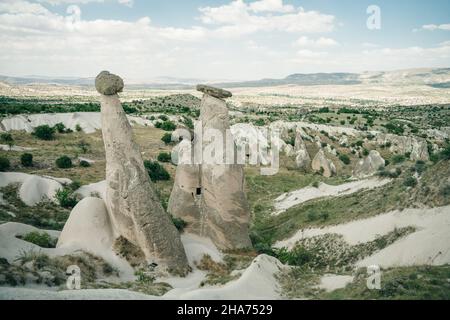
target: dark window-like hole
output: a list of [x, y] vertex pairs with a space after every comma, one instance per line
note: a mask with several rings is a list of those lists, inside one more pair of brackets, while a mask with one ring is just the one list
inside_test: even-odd
[[201, 189], [202, 188], [196, 188], [196, 195], [201, 195], [201, 191], [202, 193]]

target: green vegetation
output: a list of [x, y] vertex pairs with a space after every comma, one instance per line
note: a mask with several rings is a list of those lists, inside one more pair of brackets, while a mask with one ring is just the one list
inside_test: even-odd
[[34, 244], [39, 246], [43, 248], [55, 248], [56, 246], [57, 239], [56, 238], [52, 238], [48, 233], [44, 232], [33, 231], [33, 232], [28, 233], [22, 237], [20, 238], [23, 240]]
[[91, 166], [89, 162], [84, 160], [81, 160], [79, 163], [80, 167], [82, 167], [86, 168]]
[[162, 165], [157, 162], [148, 160], [144, 160], [144, 165], [147, 170], [151, 180], [154, 182], [159, 181], [170, 180], [170, 175], [167, 171]]
[[54, 134], [55, 130], [54, 128], [47, 125], [42, 125], [34, 128], [33, 135], [42, 140], [51, 140], [54, 138]]
[[71, 168], [73, 166], [72, 161], [69, 156], [62, 156], [55, 160], [55, 162], [57, 167], [63, 169]]
[[177, 229], [177, 231], [178, 229], [181, 233], [187, 225], [187, 222], [180, 218], [174, 217], [172, 216], [171, 218], [173, 223]]
[[348, 155], [344, 154], [341, 154], [339, 157], [339, 158], [345, 165], [349, 165], [351, 162], [351, 161]]
[[163, 122], [162, 123], [160, 128], [165, 131], [174, 131], [176, 129], [176, 125], [172, 121], [168, 120]]
[[161, 162], [170, 162], [171, 160], [171, 154], [170, 154], [166, 152], [162, 152], [158, 154], [157, 160]]
[[0, 172], [5, 171], [7, 171], [10, 167], [11, 166], [10, 163], [9, 159], [5, 157], [1, 156], [0, 157]]
[[11, 149], [14, 144], [14, 140], [11, 134], [9, 133], [1, 133], [0, 136], [0, 141], [3, 145], [4, 144], [8, 145], [10, 149]]
[[166, 133], [162, 136], [161, 140], [167, 145], [171, 143], [172, 143], [172, 134], [170, 133]]
[[25, 167], [32, 167], [33, 165], [33, 155], [29, 153], [24, 153], [23, 155], [22, 153], [20, 160], [21, 160], [21, 164]]
[[63, 189], [59, 189], [56, 193], [55, 197], [58, 202], [62, 207], [67, 208], [73, 208], [78, 202], [78, 200], [74, 194], [72, 189], [68, 187], [64, 187]]

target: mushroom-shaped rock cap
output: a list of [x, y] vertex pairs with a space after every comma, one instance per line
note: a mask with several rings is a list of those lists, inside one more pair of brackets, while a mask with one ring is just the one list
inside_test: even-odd
[[110, 73], [107, 71], [103, 71], [96, 77], [95, 82], [95, 84], [96, 90], [100, 93], [104, 95], [113, 95], [117, 93], [122, 91], [124, 87], [124, 83], [122, 79], [118, 76]]
[[232, 93], [228, 91], [222, 89], [209, 86], [201, 84], [200, 84], [196, 86], [197, 91], [199, 91], [209, 95], [220, 99], [232, 97]]

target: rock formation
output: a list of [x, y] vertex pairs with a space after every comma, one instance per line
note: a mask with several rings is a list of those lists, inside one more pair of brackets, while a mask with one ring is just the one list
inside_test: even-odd
[[[250, 213], [244, 190], [244, 177], [243, 164], [225, 164], [225, 152], [223, 152], [222, 162], [216, 163], [201, 162], [201, 164], [181, 165], [177, 168], [175, 183], [170, 197], [168, 210], [171, 214], [188, 222], [187, 232], [210, 238], [219, 249], [233, 249], [251, 247], [249, 232]], [[202, 150], [204, 155], [210, 141], [205, 141], [205, 133], [210, 129], [214, 129], [220, 132], [225, 140], [226, 136], [226, 131], [230, 128], [229, 123], [228, 109], [223, 98], [230, 97], [231, 93], [227, 91], [202, 85], [198, 85], [197, 89], [204, 93], [200, 108], [200, 118], [203, 135], [203, 143]], [[236, 152], [236, 147], [233, 142], [232, 146]], [[224, 149], [227, 144], [223, 141]]]
[[308, 169], [311, 163], [311, 159], [306, 147], [306, 145], [302, 137], [302, 132], [298, 130], [296, 133], [295, 144], [294, 150], [295, 152], [295, 160], [297, 168], [302, 169]]
[[183, 275], [187, 273], [189, 268], [185, 252], [178, 232], [171, 220], [170, 216], [165, 212], [154, 190], [143, 162], [138, 144], [134, 141], [132, 130], [116, 93], [121, 91], [123, 87], [123, 82], [119, 77], [104, 71], [97, 76], [95, 84], [97, 89], [101, 96], [102, 131], [106, 155], [106, 175], [107, 187], [105, 200], [115, 237], [121, 236], [141, 249], [148, 263], [153, 263], [165, 268], [170, 272]]
[[426, 140], [422, 138], [405, 136], [400, 136], [392, 134], [379, 134], [377, 137], [377, 143], [385, 145], [390, 142], [390, 151], [395, 153], [402, 154], [410, 153], [410, 160], [417, 161], [415, 160], [429, 161], [429, 155]]
[[363, 178], [369, 176], [370, 176], [376, 173], [380, 167], [384, 167], [385, 165], [385, 161], [381, 156], [379, 152], [375, 150], [371, 150], [369, 154], [365, 159], [361, 159], [356, 165], [353, 171], [353, 175], [358, 178]]
[[321, 149], [320, 149], [312, 161], [312, 169], [317, 172], [321, 172], [322, 173], [324, 177], [330, 177], [336, 174], [336, 168], [334, 164], [331, 160], [327, 159], [323, 150]]

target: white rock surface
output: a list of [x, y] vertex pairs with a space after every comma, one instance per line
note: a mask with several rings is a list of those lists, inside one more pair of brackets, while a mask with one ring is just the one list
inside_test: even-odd
[[357, 192], [364, 189], [372, 189], [383, 186], [391, 181], [390, 179], [383, 179], [374, 178], [370, 179], [362, 180], [350, 182], [335, 186], [322, 183], [319, 184], [318, 188], [310, 186], [291, 192], [282, 194], [282, 195], [275, 199], [274, 207], [276, 211], [271, 214], [274, 215], [278, 215], [290, 208], [310, 200], [325, 197], [346, 195]]
[[20, 184], [18, 193], [21, 200], [28, 206], [33, 206], [42, 201], [47, 200], [54, 202], [56, 202], [55, 195], [58, 190], [63, 188], [61, 182], [70, 183], [70, 179], [61, 179], [45, 176], [32, 175], [23, 173], [9, 172], [0, 172], [0, 187], [4, 187], [14, 183]]
[[320, 284], [316, 288], [323, 289], [327, 292], [331, 292], [336, 290], [339, 289], [344, 288], [353, 281], [354, 277], [353, 276], [341, 275], [327, 274], [320, 278]]
[[320, 229], [316, 228], [312, 229], [299, 230], [295, 235], [285, 240], [276, 242], [275, 247], [279, 248], [283, 247], [292, 248], [298, 240], [326, 234], [339, 234], [351, 245], [372, 241], [380, 235], [385, 235], [397, 229], [412, 226], [418, 230], [410, 234], [371, 256], [360, 261], [355, 265], [362, 267], [375, 264], [385, 268], [392, 267], [420, 265], [442, 265], [450, 263], [450, 206], [427, 209], [406, 209], [402, 211], [395, 211], [365, 219]]
[[385, 160], [381, 156], [379, 152], [375, 150], [371, 150], [369, 154], [366, 158], [359, 160], [355, 167], [353, 171], [353, 176], [357, 178], [362, 178], [374, 175], [378, 171], [380, 167], [384, 168], [385, 164]]
[[[33, 131], [36, 126], [45, 125], [53, 126], [58, 123], [63, 123], [66, 127], [75, 131], [77, 125], [81, 126], [83, 132], [88, 133], [92, 133], [101, 128], [101, 119], [100, 112], [77, 112], [73, 113], [59, 113], [43, 114], [17, 115], [0, 120], [0, 127], [4, 127], [5, 131], [18, 130], [24, 130], [29, 133]], [[128, 116], [129, 121], [133, 124], [137, 124], [145, 126], [153, 126], [152, 122], [149, 120], [134, 116]]]

